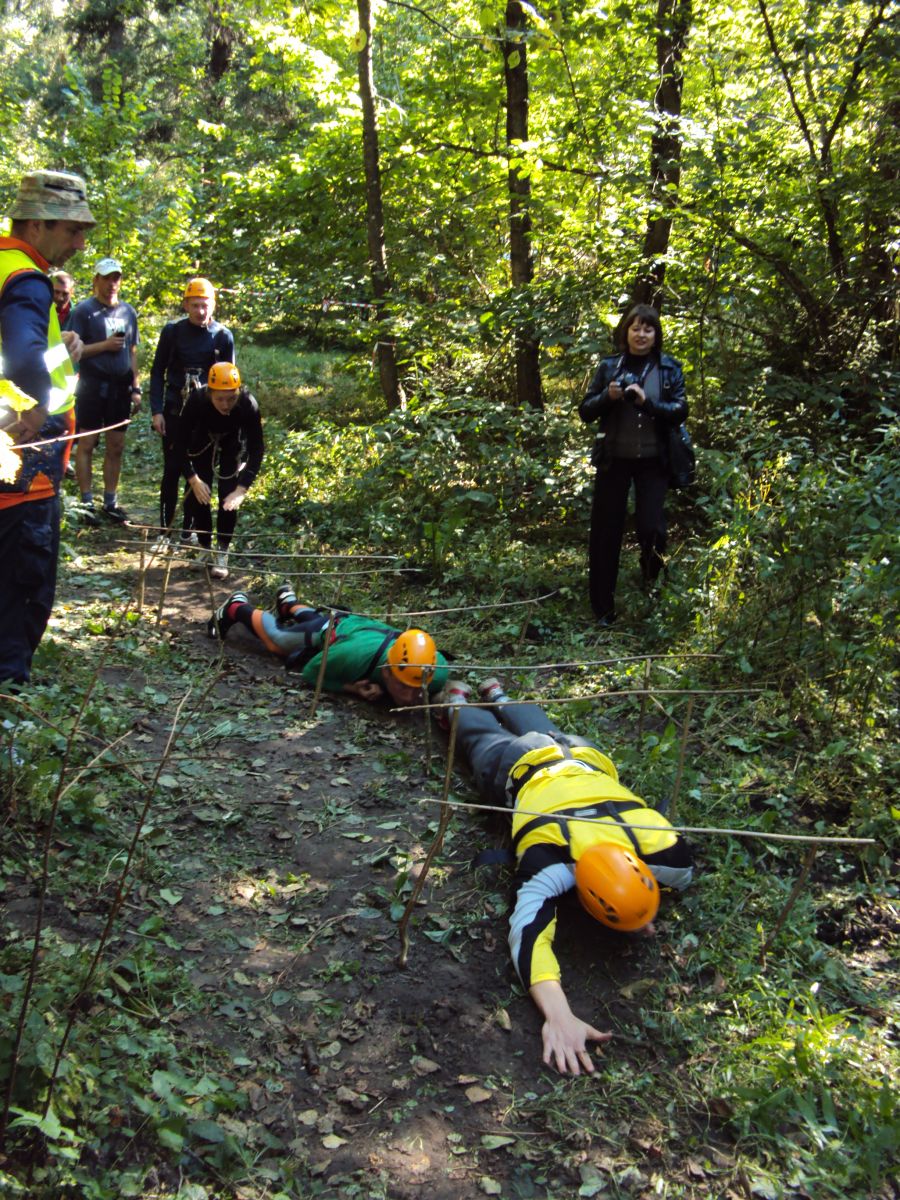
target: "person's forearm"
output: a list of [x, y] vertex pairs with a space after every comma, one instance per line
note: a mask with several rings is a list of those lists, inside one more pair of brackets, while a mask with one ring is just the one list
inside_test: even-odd
[[100, 354], [110, 352], [113, 348], [111, 344], [112, 339], [108, 339], [95, 343], [84, 343], [82, 351], [82, 360], [90, 359]]
[[571, 1009], [559, 979], [545, 980], [532, 984], [529, 989], [529, 993], [534, 1003], [545, 1019], [554, 1021], [572, 1016]]

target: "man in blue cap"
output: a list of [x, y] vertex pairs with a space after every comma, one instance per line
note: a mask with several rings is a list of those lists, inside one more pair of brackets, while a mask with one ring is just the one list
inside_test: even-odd
[[[104, 494], [101, 513], [113, 522], [126, 523], [128, 514], [118, 505], [118, 488], [127, 426], [120, 423], [130, 419], [140, 406], [141, 388], [138, 380], [137, 347], [139, 341], [137, 315], [132, 306], [118, 300], [123, 268], [115, 258], [105, 257], [96, 264], [93, 277], [92, 296], [76, 305], [69, 318], [69, 328], [79, 335], [84, 345], [76, 397], [76, 423], [80, 434], [75, 457], [75, 468], [83, 506], [82, 519], [89, 524], [98, 524], [93, 502], [92, 458], [100, 436], [99, 430], [106, 429], [103, 468]], [[120, 424], [115, 430], [106, 427]]]

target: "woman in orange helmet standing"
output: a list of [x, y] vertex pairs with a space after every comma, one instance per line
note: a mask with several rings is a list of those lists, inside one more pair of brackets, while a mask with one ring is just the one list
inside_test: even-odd
[[[257, 401], [242, 384], [239, 371], [232, 362], [214, 364], [209, 372], [206, 385], [189, 396], [181, 414], [177, 445], [183, 473], [190, 487], [184, 502], [184, 531], [196, 531], [198, 541], [207, 553], [212, 578], [227, 579], [229, 546], [237, 520], [237, 513], [260, 469], [264, 453], [262, 423]], [[216, 520], [217, 550], [211, 548], [212, 520], [212, 489], [215, 475], [218, 488], [218, 508]]]
[[562, 733], [537, 704], [509, 702], [498, 679], [483, 682], [479, 700], [496, 708], [468, 705], [469, 688], [463, 683], [449, 682], [441, 699], [458, 709], [457, 742], [469, 760], [479, 792], [490, 803], [512, 807], [512, 841], [516, 864], [516, 902], [510, 921], [509, 944], [514, 966], [544, 1019], [542, 1030], [543, 1061], [565, 1074], [594, 1071], [587, 1042], [605, 1042], [611, 1037], [576, 1016], [568, 1005], [553, 947], [559, 900], [573, 888], [587, 911], [605, 926], [622, 932], [651, 931], [659, 902], [659, 884], [681, 890], [693, 876], [691, 848], [662, 815], [619, 783], [617, 770], [609, 758], [583, 738]]

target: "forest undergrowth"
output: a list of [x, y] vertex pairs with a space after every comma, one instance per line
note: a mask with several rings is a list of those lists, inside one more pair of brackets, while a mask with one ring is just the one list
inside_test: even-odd
[[[277, 352], [258, 352], [269, 381], [264, 471], [240, 517], [241, 583], [268, 598], [276, 570], [260, 555], [370, 553], [396, 556], [392, 570], [362, 574], [287, 559], [288, 573], [309, 599], [374, 613], [435, 612], [423, 619], [473, 684], [489, 669], [511, 689], [548, 702], [560, 725], [597, 739], [637, 794], [670, 805], [675, 823], [745, 832], [848, 836], [872, 840], [865, 846], [819, 846], [696, 833], [700, 869], [694, 887], [672, 909], [659, 949], [618, 983], [622, 1040], [593, 1081], [550, 1078], [529, 1046], [505, 1079], [508, 1099], [497, 1126], [476, 1136], [464, 1122], [449, 1144], [461, 1174], [450, 1195], [673, 1197], [897, 1197], [896, 727], [898, 424], [886, 387], [879, 406], [853, 425], [836, 407], [781, 419], [779, 381], [743, 389], [717, 406], [717, 424], [699, 430], [699, 481], [670, 499], [672, 542], [669, 574], [659, 594], [646, 595], [636, 583], [636, 552], [626, 549], [620, 598], [621, 621], [611, 632], [593, 627], [584, 591], [590, 440], [560, 395], [547, 411], [526, 413], [467, 394], [413, 404], [385, 419], [370, 412], [352, 376], [330, 376], [328, 388], [279, 386]], [[269, 752], [248, 744], [245, 757], [217, 781], [215, 804], [206, 790], [218, 755], [300, 701], [282, 683], [262, 680], [258, 697], [170, 616], [160, 626], [149, 598], [140, 613], [135, 549], [67, 522], [57, 615], [36, 659], [36, 684], [20, 698], [5, 698], [0, 783], [2, 787], [0, 1046], [5, 1128], [0, 1185], [12, 1197], [245, 1197], [440, 1195], [436, 1163], [404, 1178], [364, 1161], [324, 1168], [309, 1148], [337, 1133], [249, 1138], [254, 1090], [241, 1084], [245, 1053], [226, 1055], [212, 1038], [178, 1036], [205, 1007], [193, 962], [206, 935], [203, 917], [190, 935], [172, 926], [193, 868], [180, 869], [171, 817], [200, 805], [218, 836]], [[469, 962], [495, 940], [502, 958], [504, 883], [460, 870], [471, 849], [499, 835], [476, 813], [457, 819], [434, 869], [436, 896], [446, 905], [445, 924], [416, 915], [434, 963]], [[409, 746], [408, 724], [376, 753], [365, 742], [382, 734], [336, 704], [333, 722], [352, 721], [334, 744], [357, 745], [346, 772], [373, 807], [353, 836], [392, 816], [388, 795], [440, 785], [444, 770], [439, 744], [424, 770]], [[281, 936], [291, 954], [309, 947], [309, 913], [284, 900], [309, 895], [302, 878], [274, 880], [253, 860], [234, 866], [255, 896], [276, 891], [286, 916]], [[394, 843], [370, 872], [390, 864], [384, 887], [355, 908], [393, 928], [413, 881], [411, 846]], [[150, 522], [157, 447], [137, 429], [130, 438], [124, 487], [129, 506]], [[315, 981], [320, 1022], [360, 968], [333, 950]], [[496, 985], [501, 1009], [527, 1025], [527, 1002], [507, 972]], [[437, 1079], [426, 1099], [449, 1120], [457, 1094]], [[322, 786], [318, 833], [335, 817], [334, 774]], [[196, 615], [207, 603], [202, 579], [179, 611]], [[275, 1016], [296, 1001], [288, 987], [270, 990]], [[459, 799], [475, 799], [458, 771], [452, 786]], [[567, 972], [577, 976], [579, 946], [568, 946]], [[413, 1122], [417, 1108], [398, 1107], [394, 1122]], [[202, 860], [202, 848], [184, 845], [185, 863]]]

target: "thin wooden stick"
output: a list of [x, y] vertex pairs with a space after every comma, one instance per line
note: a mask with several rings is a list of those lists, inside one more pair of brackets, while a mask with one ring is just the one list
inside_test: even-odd
[[695, 698], [692, 694], [688, 700], [682, 731], [679, 750], [679, 756], [671, 801], [668, 809], [667, 816], [669, 820], [673, 820], [681, 788], [686, 750]]
[[422, 693], [425, 702], [423, 711], [424, 723], [425, 757], [425, 772], [426, 776], [430, 775], [432, 751], [432, 739], [429, 685], [435, 669], [427, 664], [423, 669]]
[[170, 537], [167, 549], [160, 594], [157, 609], [155, 625], [159, 626], [161, 620], [168, 586], [175, 548]]
[[536, 601], [532, 601], [529, 606], [524, 612], [518, 638], [516, 645], [517, 652], [521, 652], [526, 636], [530, 617], [536, 607]]
[[765, 970], [766, 956], [785, 923], [801, 892], [812, 868], [818, 847], [817, 840], [808, 849], [800, 874], [794, 884], [773, 930], [762, 946], [759, 957], [760, 964]]
[[642, 692], [639, 719], [637, 739], [639, 745], [643, 736], [644, 722], [646, 710], [647, 698], [650, 693], [649, 689], [651, 666], [651, 661], [649, 658], [645, 660], [644, 681], [644, 691]]
[[[94, 954], [75, 996], [68, 1006], [68, 1017], [57, 1050], [48, 1084], [43, 1113], [46, 1117], [52, 1102], [55, 1086], [67, 1044], [78, 1015], [78, 1002], [85, 994], [93, 978], [107, 945], [114, 924], [123, 903], [125, 887], [150, 808], [157, 794], [159, 780], [177, 736], [182, 711], [191, 694], [190, 687], [176, 707], [166, 745], [154, 776], [147, 788], [145, 801], [140, 812], [122, 869], [117, 880], [106, 923], [98, 941]], [[207, 695], [221, 676], [213, 676], [203, 696]]]
[[144, 603], [145, 591], [145, 582], [147, 567], [147, 561], [146, 556], [148, 536], [148, 530], [142, 529], [141, 534], [140, 555], [139, 576], [137, 602], [136, 606], [138, 614], [142, 613]]
[[322, 657], [315, 687], [314, 694], [309, 713], [310, 720], [315, 717], [319, 701], [323, 687], [328, 655], [337, 614], [333, 608], [330, 613], [329, 620], [322, 649]]
[[459, 714], [459, 705], [453, 709], [447, 755], [447, 762], [442, 799], [442, 807], [437, 832], [420, 870], [399, 925], [399, 933], [401, 946], [397, 961], [398, 967], [405, 968], [408, 960], [409, 946], [408, 926], [411, 914], [421, 892], [431, 864], [441, 847], [453, 806], [448, 800], [454, 762]]
[[10, 1065], [0, 1118], [0, 1148], [4, 1145], [10, 1110], [14, 1096], [19, 1055], [37, 972], [38, 964], [42, 957], [42, 947], [41, 942], [47, 894], [49, 890], [50, 860], [60, 802], [64, 793], [64, 781], [73, 746], [89, 701], [99, 678], [99, 667], [94, 673], [86, 689], [71, 729], [67, 737], [43, 842], [41, 875], [31, 955], [27, 977], [21, 1000], [16, 1031], [10, 1054]]

